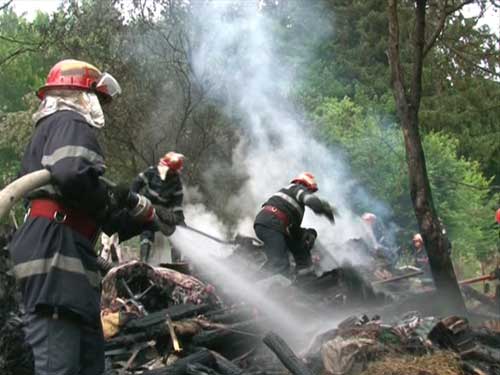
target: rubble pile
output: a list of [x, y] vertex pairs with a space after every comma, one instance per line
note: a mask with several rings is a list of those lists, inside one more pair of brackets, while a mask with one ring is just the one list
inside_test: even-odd
[[30, 348], [25, 341], [22, 321], [19, 317], [19, 310], [16, 295], [16, 287], [15, 280], [10, 271], [11, 267], [7, 250], [4, 248], [10, 239], [11, 231], [4, 228], [0, 228], [0, 374], [5, 375], [29, 375], [33, 374], [33, 356]]
[[485, 327], [472, 328], [466, 319], [453, 316], [440, 320], [433, 317], [422, 318], [417, 312], [412, 312], [392, 324], [384, 324], [377, 316], [371, 319], [365, 315], [360, 318], [353, 316], [340, 323], [336, 329], [328, 331], [317, 337], [304, 358], [318, 374], [366, 375], [391, 374], [422, 374], [431, 375], [452, 374], [456, 375], [465, 374], [500, 374], [500, 334]]
[[225, 306], [215, 292], [213, 286], [204, 283], [192, 276], [165, 267], [154, 267], [135, 261], [131, 261], [113, 269], [103, 280], [102, 312], [101, 316], [106, 340], [106, 357], [108, 374], [125, 373], [166, 374], [198, 373], [229, 374], [241, 373], [241, 369], [229, 360], [239, 358], [242, 362], [260, 344], [263, 333], [260, 323], [262, 319], [252, 307], [242, 304]]
[[[105, 337], [106, 375], [160, 375], [181, 374], [310, 375], [380, 375], [384, 374], [467, 375], [500, 374], [500, 325], [498, 320], [491, 320], [480, 326], [473, 326], [465, 319], [458, 317], [436, 318], [424, 311], [402, 314], [401, 309], [413, 305], [407, 301], [394, 301], [394, 289], [388, 293], [372, 282], [366, 280], [353, 267], [346, 265], [297, 278], [284, 284], [269, 285], [268, 298], [281, 300], [291, 309], [302, 311], [310, 321], [332, 321], [348, 311], [369, 311], [381, 316], [353, 315], [339, 323], [335, 328], [321, 332], [297, 327], [296, 337], [288, 341], [275, 332], [272, 322], [260, 308], [220, 293], [219, 288], [224, 292], [223, 285], [212, 285], [186, 272], [188, 268], [181, 265], [166, 265], [156, 267], [136, 261], [130, 261], [113, 268], [104, 278], [102, 284], [101, 316]], [[25, 343], [15, 297], [15, 287], [5, 256], [0, 261], [0, 319], [0, 374], [33, 375], [31, 350]], [[429, 299], [428, 292], [412, 296], [416, 305], [423, 306], [422, 299]], [[388, 324], [381, 318], [396, 315], [402, 316]], [[259, 258], [256, 251], [249, 258], [249, 262]]]
[[[337, 375], [380, 374], [500, 374], [500, 332], [493, 330], [496, 326], [493, 322], [473, 329], [465, 319], [450, 317], [440, 320], [434, 317], [424, 317], [418, 312], [407, 313], [390, 324], [385, 324], [379, 316], [352, 316], [338, 324], [337, 328], [317, 335], [307, 350], [299, 358], [280, 335], [270, 331], [269, 320], [254, 306], [221, 300], [216, 294], [214, 288], [191, 276], [167, 268], [153, 267], [137, 262], [130, 262], [112, 270], [103, 283], [103, 323], [107, 337], [106, 352], [108, 374], [278, 374], [333, 374]], [[316, 293], [308, 293], [309, 299], [325, 292], [326, 304], [317, 303], [317, 307], [324, 312], [325, 306], [332, 306], [329, 296], [334, 284], [339, 288], [339, 274], [326, 273], [320, 277], [300, 281], [304, 291], [313, 291], [312, 284], [318, 287]], [[304, 295], [290, 293], [286, 298], [303, 299]], [[164, 305], [147, 300], [157, 301], [158, 296], [164, 296]], [[270, 292], [284, 294], [286, 286]], [[353, 282], [353, 275], [346, 278], [350, 286]], [[333, 308], [329, 314], [333, 319], [337, 313]], [[157, 285], [163, 290], [154, 291]]]

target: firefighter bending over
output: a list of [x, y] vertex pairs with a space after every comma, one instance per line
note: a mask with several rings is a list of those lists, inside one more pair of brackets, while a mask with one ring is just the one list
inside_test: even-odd
[[281, 189], [266, 201], [257, 215], [254, 222], [254, 229], [258, 238], [264, 242], [264, 250], [268, 259], [264, 267], [268, 272], [275, 273], [287, 274], [289, 270], [289, 252], [291, 252], [295, 260], [297, 273], [305, 272], [311, 267], [311, 257], [310, 252], [316, 237], [316, 230], [300, 228], [306, 205], [317, 214], [325, 216], [334, 223], [334, 211], [328, 202], [312, 194], [318, 190], [314, 177], [311, 173], [304, 172], [292, 180], [291, 184]]
[[[169, 152], [160, 159], [157, 166], [151, 166], [137, 176], [132, 184], [131, 191], [145, 195], [155, 206], [158, 215], [162, 222], [172, 227], [172, 234], [175, 229], [175, 225], [184, 224], [183, 204], [183, 188], [180, 173], [183, 167], [184, 157], [181, 153]], [[152, 245], [154, 242], [155, 232], [153, 229], [145, 231], [141, 234], [140, 251], [140, 257], [141, 261], [147, 262], [151, 252]]]
[[46, 83], [37, 93], [42, 102], [34, 117], [34, 133], [23, 157], [21, 176], [44, 168], [51, 172], [51, 182], [28, 195], [29, 209], [24, 223], [16, 233], [9, 247], [25, 308], [25, 336], [34, 352], [35, 375], [100, 374], [104, 372], [104, 343], [100, 317], [100, 278], [94, 245], [100, 229], [109, 234], [117, 232], [121, 240], [125, 240], [138, 234], [154, 220], [154, 210], [146, 198], [131, 194], [127, 187], [111, 187], [99, 177], [105, 172], [104, 158], [95, 132], [104, 126], [104, 117], [101, 105], [121, 93], [121, 88], [113, 77], [84, 62], [75, 60], [62, 60], [50, 70]]

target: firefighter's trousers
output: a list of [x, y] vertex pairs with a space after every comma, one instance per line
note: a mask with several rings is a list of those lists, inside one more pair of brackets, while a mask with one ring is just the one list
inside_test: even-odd
[[104, 371], [104, 341], [101, 327], [93, 327], [80, 321], [59, 316], [42, 313], [34, 313], [25, 315], [25, 332], [28, 343], [32, 346], [35, 363], [35, 375], [101, 375]]

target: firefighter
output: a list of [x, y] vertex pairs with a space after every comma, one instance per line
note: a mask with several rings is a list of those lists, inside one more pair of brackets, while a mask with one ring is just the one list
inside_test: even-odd
[[[144, 195], [154, 204], [162, 221], [173, 228], [177, 225], [184, 224], [184, 217], [182, 204], [183, 200], [183, 185], [180, 177], [180, 173], [183, 167], [184, 157], [182, 154], [171, 151], [166, 154], [161, 158], [156, 166], [151, 166], [139, 174], [132, 183], [131, 190]], [[141, 234], [140, 249], [140, 257], [141, 261], [147, 262], [149, 258], [154, 241], [155, 233], [154, 229], [145, 231]]]
[[296, 270], [299, 275], [308, 271], [311, 265], [311, 259], [310, 252], [317, 234], [314, 230], [305, 229], [301, 227], [305, 206], [309, 207], [317, 214], [326, 216], [330, 221], [334, 223], [334, 214], [333, 209], [328, 202], [312, 194], [318, 190], [314, 175], [305, 171], [292, 180], [291, 184], [281, 189], [266, 201], [257, 215], [254, 222], [254, 229], [258, 238], [264, 242], [264, 250], [268, 258], [264, 269], [272, 273], [287, 274], [290, 266], [288, 258], [288, 252], [292, 252], [296, 265]]
[[374, 213], [366, 212], [362, 214], [361, 219], [363, 223], [363, 228], [365, 231], [363, 238], [371, 248], [373, 251], [379, 247], [379, 243], [377, 234], [379, 234], [379, 231], [376, 232], [377, 217]]
[[[99, 177], [104, 174], [105, 164], [101, 148], [98, 143], [96, 131], [104, 126], [104, 117], [101, 103], [107, 103], [122, 92], [118, 82], [110, 75], [83, 61], [62, 60], [51, 68], [45, 84], [37, 93], [42, 102], [34, 116], [34, 133], [22, 160], [21, 176], [43, 168], [51, 172], [51, 182], [27, 195], [29, 209], [24, 223], [16, 233], [9, 247], [25, 310], [25, 331], [27, 340], [33, 348], [35, 375], [101, 374], [104, 369], [104, 344], [100, 318], [100, 278], [94, 246], [100, 229], [109, 234], [117, 232], [122, 240], [141, 232], [154, 219], [154, 211], [145, 198], [136, 196], [132, 205], [128, 188], [120, 187], [111, 188]], [[148, 212], [139, 220], [135, 214], [144, 209]]]
[[412, 239], [412, 243], [414, 251], [414, 265], [424, 271], [425, 274], [430, 274], [429, 259], [426, 252], [423, 239], [420, 233], [415, 233]]

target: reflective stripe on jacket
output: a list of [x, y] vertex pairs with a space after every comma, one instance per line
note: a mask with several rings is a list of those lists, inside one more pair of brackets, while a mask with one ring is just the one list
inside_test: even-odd
[[[142, 224], [135, 222], [125, 209], [109, 210], [107, 187], [98, 177], [104, 173], [105, 167], [103, 155], [96, 136], [96, 130], [86, 123], [82, 116], [72, 111], [59, 111], [42, 119], [37, 123], [34, 133], [23, 157], [21, 175], [45, 168], [51, 172], [52, 180], [50, 184], [30, 194], [29, 198], [50, 198], [67, 207], [84, 212], [101, 224], [104, 231], [109, 234], [119, 232], [120, 239], [124, 240], [139, 233], [144, 229]], [[97, 260], [91, 241], [66, 225], [44, 217], [30, 217], [18, 230], [8, 247], [14, 264], [14, 271], [18, 279], [25, 307], [28, 312], [34, 312], [38, 307], [55, 306], [77, 313], [83, 318], [92, 322], [98, 321], [100, 312], [100, 278], [98, 273]]]
[[[312, 195], [303, 185], [297, 184], [290, 184], [271, 196], [264, 204], [263, 206], [269, 205], [275, 207], [286, 214], [289, 220], [288, 221], [290, 224], [288, 229], [292, 232], [299, 230], [303, 218], [305, 206], [304, 202]], [[279, 220], [278, 221], [271, 218], [272, 214], [262, 209], [258, 214], [255, 220], [255, 224], [263, 225], [281, 231], [287, 230]]]

